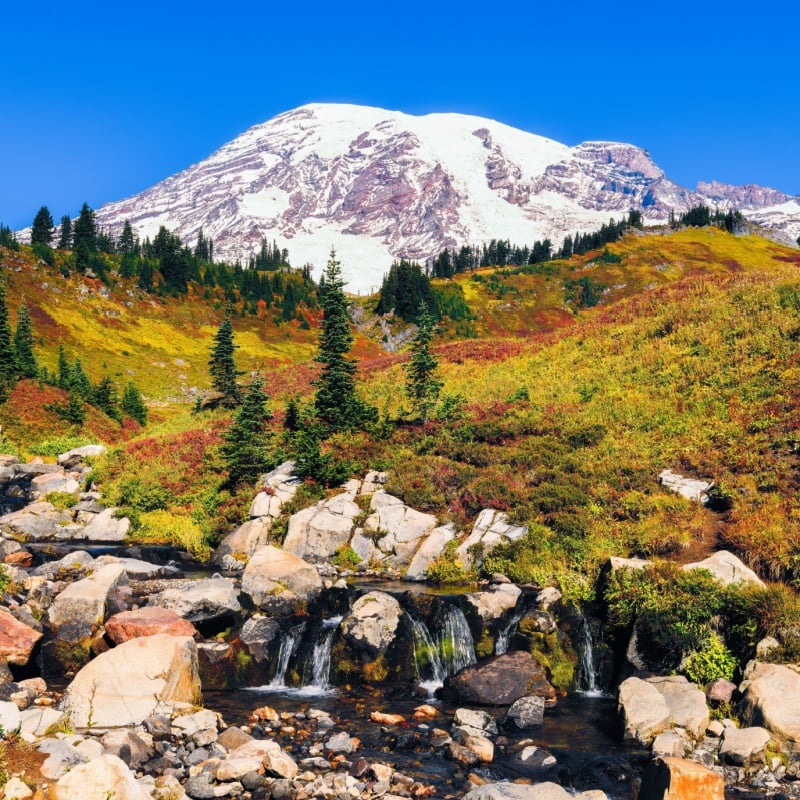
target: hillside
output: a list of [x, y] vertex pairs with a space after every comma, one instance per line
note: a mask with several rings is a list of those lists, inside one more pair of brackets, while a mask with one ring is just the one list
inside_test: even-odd
[[[496, 507], [533, 530], [520, 549], [490, 562], [521, 580], [556, 581], [578, 594], [586, 593], [602, 559], [610, 554], [683, 556], [705, 552], [722, 543], [743, 554], [764, 576], [796, 583], [800, 577], [800, 509], [797, 504], [797, 429], [800, 422], [800, 357], [797, 342], [800, 325], [800, 253], [756, 236], [737, 237], [710, 229], [690, 229], [667, 235], [633, 234], [601, 251], [529, 268], [486, 270], [456, 276], [472, 311], [476, 339], [445, 340], [435, 348], [443, 390], [437, 418], [423, 427], [408, 417], [400, 355], [382, 354], [374, 342], [358, 339], [360, 394], [380, 410], [382, 422], [373, 430], [334, 434], [322, 450], [357, 473], [373, 466], [390, 471], [389, 489], [415, 507], [453, 521], [465, 533], [481, 508]], [[43, 360], [52, 364], [58, 340], [79, 349], [90, 374], [105, 369], [120, 377], [131, 370], [147, 389], [156, 418], [161, 405], [178, 398], [180, 406], [162, 405], [168, 422], [152, 425], [118, 453], [106, 475], [110, 495], [120, 494], [119, 481], [134, 471], [141, 486], [174, 486], [171, 504], [215, 516], [214, 502], [225, 502], [224, 516], [205, 530], [217, 537], [237, 517], [229, 496], [216, 494], [213, 468], [227, 411], [189, 415], [185, 385], [208, 386], [204, 372], [210, 341], [222, 313], [198, 297], [159, 299], [138, 295], [121, 284], [109, 292], [85, 279], [62, 279], [29, 260], [24, 251], [17, 261], [7, 259], [12, 310], [23, 294], [33, 309]], [[276, 412], [295, 391], [309, 398], [316, 332], [244, 317], [234, 324], [240, 368], [264, 370]], [[718, 510], [697, 506], [660, 488], [655, 477], [665, 468], [715, 481], [719, 487]], [[580, 291], [568, 296], [569, 282], [586, 277], [597, 290], [597, 306], [582, 307]], [[13, 420], [19, 399], [0, 408], [4, 428], [12, 434], [26, 430]], [[291, 452], [291, 438], [279, 437], [282, 456]], [[170, 471], [176, 461], [183, 466], [178, 482]], [[202, 490], [192, 486], [195, 472]]]

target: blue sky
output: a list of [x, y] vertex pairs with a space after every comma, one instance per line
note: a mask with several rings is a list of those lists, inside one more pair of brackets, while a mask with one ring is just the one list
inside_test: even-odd
[[757, 183], [800, 195], [800, 47], [800, 12], [792, 1], [595, 3], [548, 0], [463, 2], [407, 0], [403, 3], [357, 2], [228, 2], [65, 2], [11, 0], [2, 11], [0, 131], [0, 222], [16, 227], [28, 225], [39, 206], [47, 205], [55, 218], [128, 196], [202, 159], [252, 125], [307, 102], [354, 102], [417, 113], [452, 111], [482, 115], [570, 144], [592, 139], [627, 141], [646, 148], [670, 177], [687, 186], [713, 178], [731, 183]]

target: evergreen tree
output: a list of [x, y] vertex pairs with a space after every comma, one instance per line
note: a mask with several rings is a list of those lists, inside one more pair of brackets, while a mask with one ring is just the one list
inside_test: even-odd
[[79, 216], [74, 225], [73, 232], [73, 248], [76, 266], [81, 272], [85, 272], [89, 265], [90, 257], [97, 252], [97, 232], [94, 212], [85, 202], [81, 209]]
[[43, 244], [49, 247], [52, 241], [54, 225], [52, 215], [46, 206], [42, 206], [37, 213], [33, 221], [31, 233], [31, 244]]
[[233, 330], [230, 318], [226, 317], [221, 324], [214, 338], [214, 344], [209, 362], [209, 370], [211, 375], [213, 388], [224, 395], [226, 404], [232, 406], [237, 404], [240, 400], [239, 391], [236, 380], [241, 373], [237, 372], [234, 359], [234, 352], [236, 348], [233, 338]]
[[70, 217], [67, 215], [63, 215], [61, 219], [59, 239], [57, 247], [61, 250], [67, 250], [71, 249], [72, 243], [72, 223]]
[[13, 341], [16, 363], [16, 371], [19, 376], [26, 378], [36, 378], [39, 372], [37, 361], [33, 349], [33, 332], [32, 321], [24, 301], [19, 310], [17, 324]]
[[123, 257], [128, 256], [136, 255], [138, 248], [138, 241], [134, 235], [130, 221], [126, 220], [119, 238], [116, 249]]
[[323, 317], [318, 350], [315, 360], [323, 365], [321, 374], [314, 383], [316, 390], [314, 405], [317, 418], [329, 431], [352, 429], [377, 416], [375, 411], [356, 398], [354, 374], [357, 366], [346, 356], [353, 344], [353, 336], [350, 330], [347, 303], [343, 290], [344, 283], [335, 253], [332, 248], [320, 289]]
[[434, 406], [442, 386], [441, 382], [434, 377], [438, 364], [430, 349], [433, 333], [434, 321], [428, 310], [427, 305], [423, 302], [420, 306], [418, 314], [418, 332], [410, 348], [411, 354], [410, 360], [403, 365], [406, 375], [406, 393], [423, 423], [427, 422], [430, 409]]
[[93, 393], [91, 383], [82, 365], [81, 358], [77, 357], [70, 370], [70, 374], [68, 388], [85, 400], [91, 400]]
[[9, 314], [6, 302], [5, 277], [0, 272], [0, 397], [3, 397], [14, 381], [16, 372], [16, 366], [15, 351], [12, 337]]
[[129, 381], [124, 390], [121, 405], [122, 411], [136, 421], [141, 425], [145, 425], [147, 421], [147, 410], [139, 390], [133, 382]]
[[85, 422], [86, 416], [86, 412], [83, 400], [76, 392], [70, 391], [67, 405], [54, 404], [48, 408], [53, 411], [66, 422], [80, 427]]
[[92, 388], [91, 395], [91, 402], [108, 416], [113, 419], [121, 422], [121, 417], [118, 406], [118, 399], [116, 387], [108, 376], [104, 376], [98, 385]]
[[67, 358], [63, 345], [59, 345], [58, 364], [57, 368], [58, 372], [57, 377], [57, 386], [63, 389], [68, 389], [71, 384], [71, 367]]
[[283, 426], [286, 431], [293, 433], [299, 429], [300, 425], [300, 415], [299, 402], [297, 397], [293, 397], [288, 400], [285, 412]]
[[269, 455], [270, 432], [267, 426], [272, 417], [266, 405], [269, 399], [260, 380], [256, 379], [246, 388], [242, 402], [227, 433], [220, 451], [229, 475], [229, 484], [236, 485], [246, 481], [253, 482], [271, 466]]

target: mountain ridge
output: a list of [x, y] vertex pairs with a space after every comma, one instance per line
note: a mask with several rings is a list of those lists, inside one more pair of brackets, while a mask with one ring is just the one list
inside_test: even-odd
[[128, 219], [141, 236], [153, 236], [163, 224], [191, 245], [200, 231], [213, 238], [217, 256], [246, 261], [265, 237], [288, 249], [294, 264], [309, 262], [319, 271], [333, 245], [341, 257], [349, 291], [374, 292], [393, 258], [429, 259], [445, 248], [503, 238], [522, 245], [549, 237], [558, 246], [565, 235], [594, 230], [611, 216], [622, 217], [633, 207], [642, 211], [647, 224], [666, 223], [672, 210], [678, 214], [697, 204], [740, 208], [749, 218], [777, 229], [778, 235], [792, 242], [800, 230], [800, 200], [772, 189], [750, 185], [734, 187], [714, 181], [699, 184], [696, 192], [671, 181], [643, 148], [619, 142], [587, 141], [572, 147], [486, 118], [454, 113], [436, 113], [419, 116], [364, 106], [314, 103], [291, 110], [252, 127], [199, 162], [136, 195], [104, 206], [97, 213], [98, 224], [116, 233]]

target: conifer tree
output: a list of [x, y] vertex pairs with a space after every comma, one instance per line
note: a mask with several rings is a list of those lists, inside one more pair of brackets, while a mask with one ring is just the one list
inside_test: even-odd
[[61, 218], [59, 239], [57, 247], [61, 250], [67, 250], [71, 249], [72, 243], [72, 223], [70, 218], [67, 214]]
[[267, 408], [268, 396], [264, 390], [261, 380], [256, 378], [245, 390], [241, 405], [237, 411], [220, 451], [229, 475], [229, 483], [234, 486], [246, 481], [255, 481], [261, 473], [267, 471], [270, 466], [268, 447], [270, 440], [268, 423], [273, 416]]
[[46, 206], [42, 206], [37, 213], [33, 221], [31, 232], [31, 244], [43, 244], [49, 247], [51, 243], [53, 234], [54, 224], [52, 216], [49, 210]]
[[123, 256], [130, 256], [135, 254], [138, 247], [138, 243], [134, 235], [130, 221], [126, 220], [119, 238], [116, 249]]
[[84, 400], [90, 400], [92, 397], [92, 388], [91, 383], [82, 365], [81, 358], [77, 357], [70, 370], [68, 388]]
[[233, 338], [233, 330], [230, 318], [226, 316], [220, 326], [214, 339], [214, 344], [209, 362], [209, 368], [214, 389], [224, 395], [226, 404], [232, 406], [237, 404], [240, 399], [239, 391], [236, 380], [241, 373], [237, 372], [234, 359], [234, 352], [236, 348]]
[[23, 301], [19, 310], [17, 323], [13, 343], [16, 362], [16, 371], [19, 376], [26, 378], [36, 378], [39, 372], [37, 361], [33, 349], [33, 332], [32, 321], [26, 305]]
[[79, 216], [74, 225], [73, 232], [73, 249], [75, 256], [75, 262], [78, 269], [83, 272], [88, 268], [90, 256], [97, 251], [97, 234], [94, 211], [85, 202], [81, 209]]
[[16, 362], [8, 309], [6, 303], [6, 289], [4, 276], [0, 272], [0, 397], [3, 397], [14, 381], [16, 370]]
[[104, 376], [98, 385], [92, 388], [91, 395], [91, 402], [108, 416], [113, 419], [121, 422], [121, 417], [118, 406], [118, 399], [116, 387], [108, 376]]
[[70, 390], [67, 406], [55, 405], [50, 408], [65, 421], [76, 426], [81, 426], [85, 422], [86, 416], [86, 412], [83, 400], [75, 391]]
[[434, 377], [438, 364], [430, 349], [433, 333], [434, 321], [429, 312], [426, 304], [421, 302], [418, 313], [418, 332], [410, 348], [411, 354], [410, 360], [403, 365], [406, 375], [406, 392], [423, 424], [427, 422], [430, 411], [438, 397], [442, 383]]
[[67, 358], [63, 345], [59, 345], [58, 362], [57, 371], [58, 369], [57, 382], [58, 386], [63, 389], [69, 389], [71, 382], [71, 367]]
[[125, 387], [121, 403], [121, 408], [123, 412], [135, 420], [141, 425], [145, 425], [147, 421], [147, 410], [139, 390], [133, 382], [129, 381]]
[[376, 417], [376, 410], [365, 405], [356, 397], [354, 376], [357, 366], [346, 356], [353, 344], [353, 336], [350, 330], [347, 303], [343, 290], [344, 283], [340, 267], [333, 248], [324, 275], [324, 284], [320, 285], [321, 304], [324, 312], [318, 350], [315, 360], [323, 365], [320, 377], [315, 381], [316, 391], [314, 404], [317, 418], [329, 431], [353, 429]]

